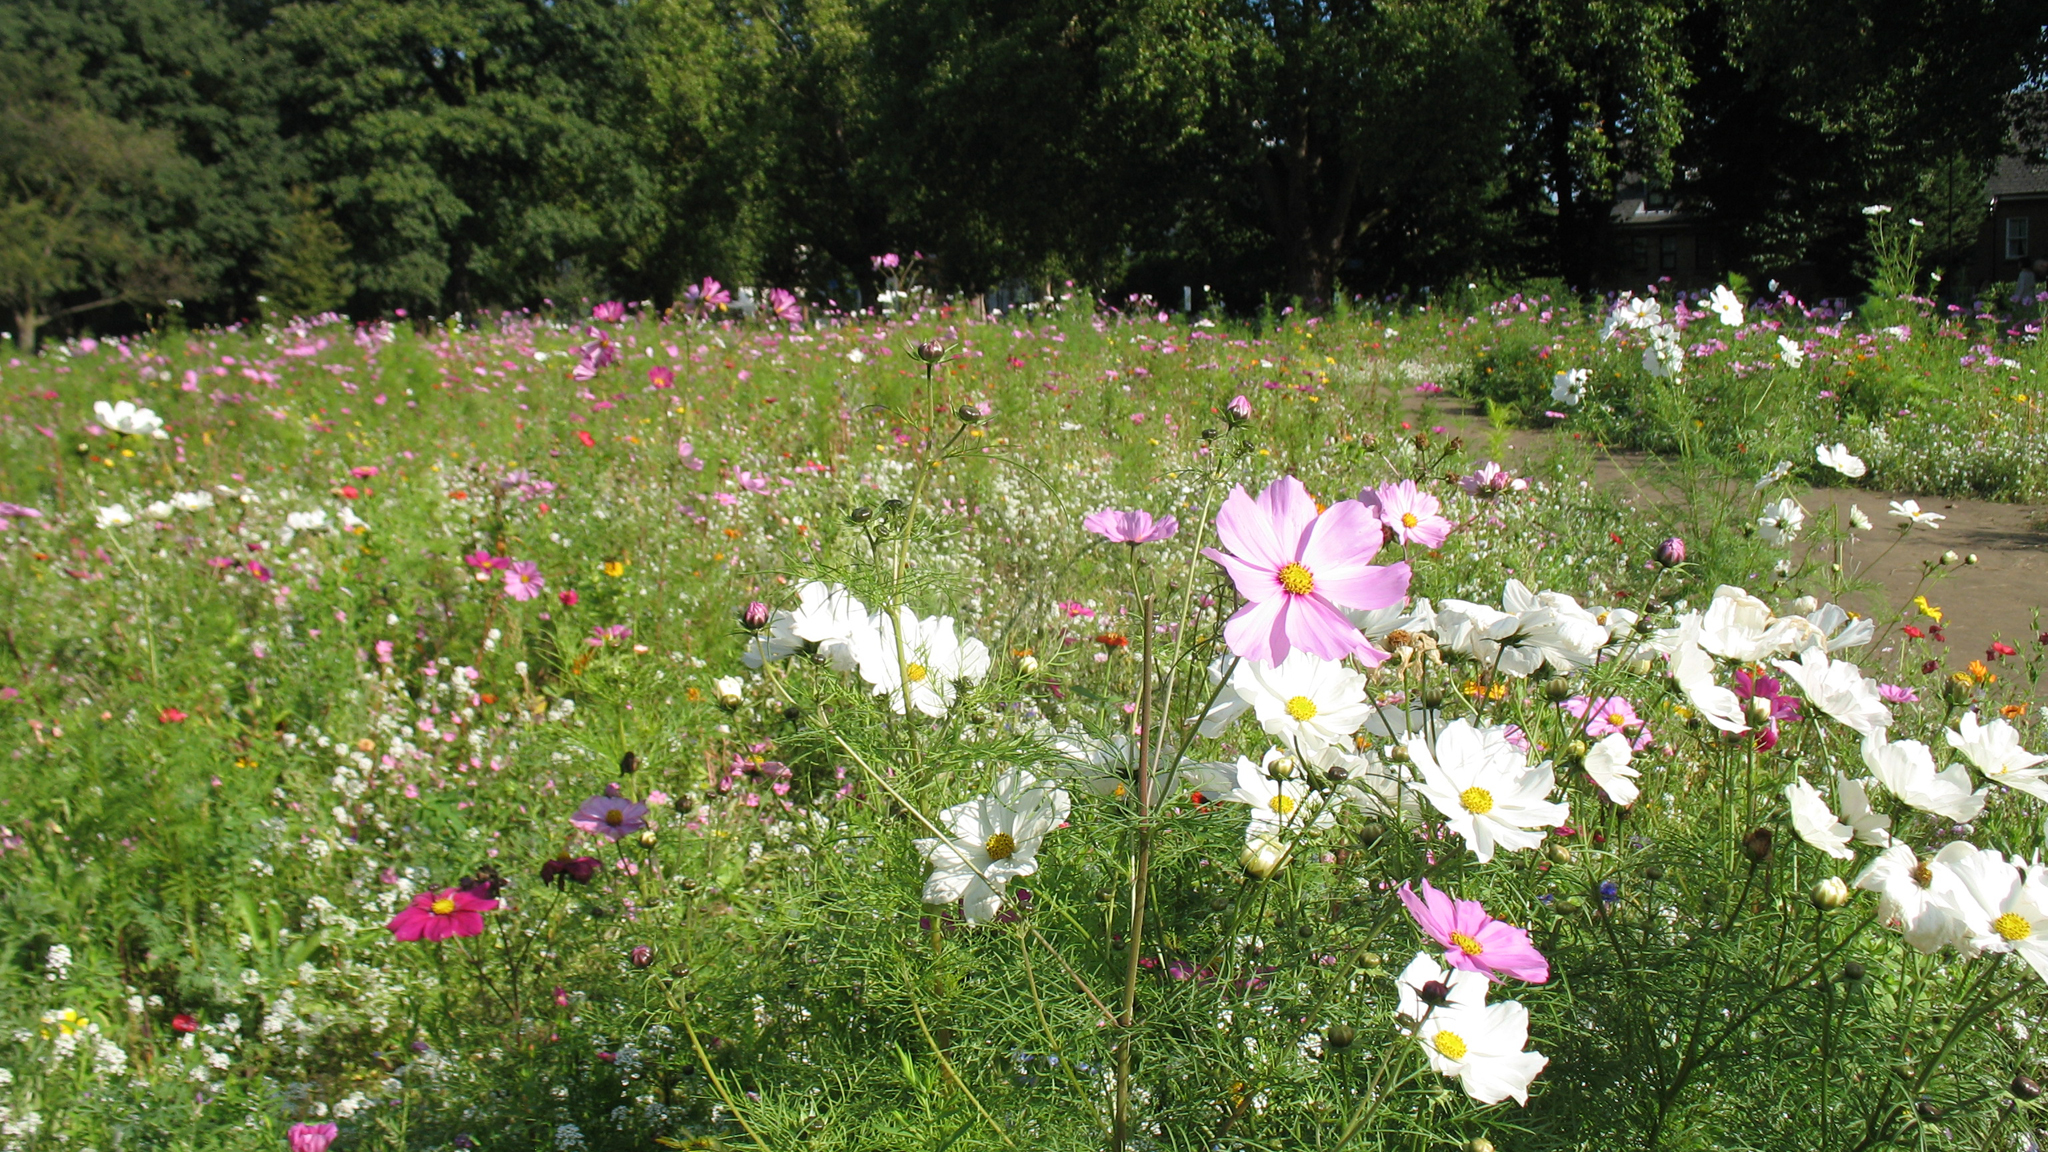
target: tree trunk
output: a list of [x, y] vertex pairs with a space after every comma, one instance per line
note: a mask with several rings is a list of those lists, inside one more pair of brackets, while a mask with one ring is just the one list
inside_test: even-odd
[[1310, 147], [1304, 127], [1301, 140], [1286, 153], [1259, 166], [1258, 175], [1269, 222], [1282, 248], [1288, 294], [1311, 306], [1326, 304], [1335, 290], [1337, 275], [1348, 250], [1351, 233], [1351, 215], [1362, 164], [1356, 159], [1346, 162], [1333, 187], [1322, 189], [1316, 185], [1325, 168], [1325, 158]]
[[43, 318], [33, 306], [15, 309], [15, 338], [17, 349], [26, 354], [33, 354], [36, 348], [38, 331]]

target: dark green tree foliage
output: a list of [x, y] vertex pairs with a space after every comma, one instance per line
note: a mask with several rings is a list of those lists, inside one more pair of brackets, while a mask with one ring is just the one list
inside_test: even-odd
[[632, 10], [600, 0], [343, 0], [280, 6], [268, 38], [289, 59], [282, 132], [298, 143], [353, 245], [357, 274], [356, 308], [474, 309], [486, 304], [601, 291], [613, 280], [631, 283], [650, 254], [634, 241], [654, 231], [654, 178], [636, 150], [632, 121], [645, 97], [628, 65]]

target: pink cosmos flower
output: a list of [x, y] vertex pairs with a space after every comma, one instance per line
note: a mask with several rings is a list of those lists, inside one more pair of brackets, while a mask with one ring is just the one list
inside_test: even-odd
[[1470, 495], [1490, 497], [1508, 491], [1522, 491], [1527, 489], [1528, 481], [1513, 476], [1496, 462], [1488, 461], [1480, 466], [1474, 473], [1460, 478], [1460, 486]]
[[704, 462], [694, 454], [694, 448], [692, 442], [687, 439], [679, 439], [676, 446], [679, 459], [683, 465], [693, 471], [701, 471], [704, 467]]
[[735, 481], [742, 489], [759, 494], [766, 493], [769, 487], [768, 477], [762, 473], [753, 473], [743, 469], [735, 471]]
[[513, 562], [504, 571], [504, 592], [516, 601], [525, 601], [537, 597], [545, 589], [545, 579], [540, 574], [536, 563], [528, 561]]
[[674, 386], [675, 373], [672, 367], [657, 365], [648, 369], [648, 376], [651, 386], [657, 389], [668, 389]]
[[722, 309], [731, 303], [731, 294], [714, 277], [706, 276], [699, 284], [690, 286], [685, 292], [685, 298], [689, 311], [701, 315], [707, 315], [715, 309]]
[[1920, 699], [1915, 691], [1909, 687], [1891, 684], [1880, 684], [1878, 690], [1879, 697], [1887, 703], [1898, 704], [1917, 703]]
[[287, 1134], [292, 1152], [325, 1152], [338, 1136], [338, 1126], [332, 1123], [304, 1124], [292, 1124]]
[[1150, 513], [1140, 510], [1125, 510], [1103, 509], [1085, 516], [1083, 523], [1084, 529], [1098, 534], [1115, 543], [1138, 544], [1162, 541], [1174, 536], [1178, 529], [1176, 517], [1165, 516], [1155, 522]]
[[578, 381], [586, 381], [595, 377], [599, 371], [617, 362], [618, 356], [615, 348], [607, 337], [600, 335], [599, 338], [577, 348], [579, 363], [571, 370], [571, 378]]
[[1255, 501], [1240, 486], [1234, 489], [1217, 515], [1217, 538], [1231, 553], [1205, 548], [1204, 554], [1229, 572], [1240, 594], [1248, 601], [1225, 625], [1225, 642], [1238, 657], [1278, 664], [1298, 647], [1329, 660], [1356, 654], [1372, 667], [1388, 658], [1341, 613], [1340, 608], [1368, 611], [1396, 604], [1404, 597], [1412, 574], [1405, 561], [1384, 567], [1369, 564], [1385, 539], [1378, 520], [1360, 502], [1346, 499], [1318, 514], [1316, 503], [1298, 479], [1286, 475], [1272, 482]]
[[500, 902], [452, 887], [436, 892], [422, 893], [388, 922], [387, 927], [400, 941], [438, 940], [479, 935], [483, 929], [482, 912], [498, 909]]
[[578, 829], [616, 841], [645, 829], [649, 809], [647, 805], [628, 801], [619, 796], [601, 795], [586, 800], [570, 818], [571, 824]]
[[1228, 412], [1240, 420], [1249, 419], [1252, 413], [1251, 405], [1246, 395], [1238, 394], [1225, 406]]
[[1495, 981], [1504, 975], [1533, 983], [1546, 982], [1550, 974], [1547, 960], [1531, 945], [1528, 931], [1489, 917], [1479, 901], [1456, 900], [1423, 880], [1420, 897], [1405, 883], [1398, 894], [1424, 933], [1446, 949], [1445, 962], [1453, 968], [1480, 973]]
[[1414, 481], [1405, 479], [1361, 492], [1359, 501], [1377, 514], [1378, 518], [1401, 542], [1418, 544], [1429, 549], [1441, 548], [1454, 526], [1440, 514], [1441, 504], [1436, 498], [1418, 489]]
[[900, 267], [901, 259], [899, 255], [894, 252], [871, 257], [871, 262], [873, 269], [878, 271], [884, 268], [894, 269]]
[[592, 319], [599, 322], [619, 322], [623, 320], [625, 315], [625, 306], [623, 302], [617, 301], [604, 301], [592, 307]]
[[787, 290], [779, 288], [770, 288], [766, 295], [765, 305], [770, 313], [775, 319], [792, 324], [799, 323], [802, 319], [802, 308], [795, 295]]
[[1590, 699], [1584, 696], [1578, 696], [1564, 702], [1561, 707], [1575, 718], [1586, 719], [1590, 709], [1592, 716], [1586, 727], [1586, 736], [1597, 738], [1614, 733], [1632, 736], [1644, 723], [1628, 700], [1619, 696]]

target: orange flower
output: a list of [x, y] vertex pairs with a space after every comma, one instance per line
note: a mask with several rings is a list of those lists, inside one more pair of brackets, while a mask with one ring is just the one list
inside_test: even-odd
[[2017, 720], [2024, 716], [2028, 706], [2023, 703], [2005, 705], [2000, 708], [2000, 715], [2007, 720]]

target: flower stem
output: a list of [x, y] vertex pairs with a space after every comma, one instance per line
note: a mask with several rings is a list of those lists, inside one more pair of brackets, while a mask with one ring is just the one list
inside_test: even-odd
[[1130, 1077], [1136, 992], [1141, 959], [1153, 836], [1151, 820], [1151, 764], [1154, 598], [1148, 595], [1141, 602], [1144, 640], [1138, 710], [1136, 785], [1139, 816], [1137, 854], [1133, 877], [1130, 921], [1126, 950], [1126, 971], [1120, 1012], [1116, 1022], [1120, 1033], [1115, 1088], [1115, 1107], [1109, 1152], [1125, 1152], [1130, 1131]]

